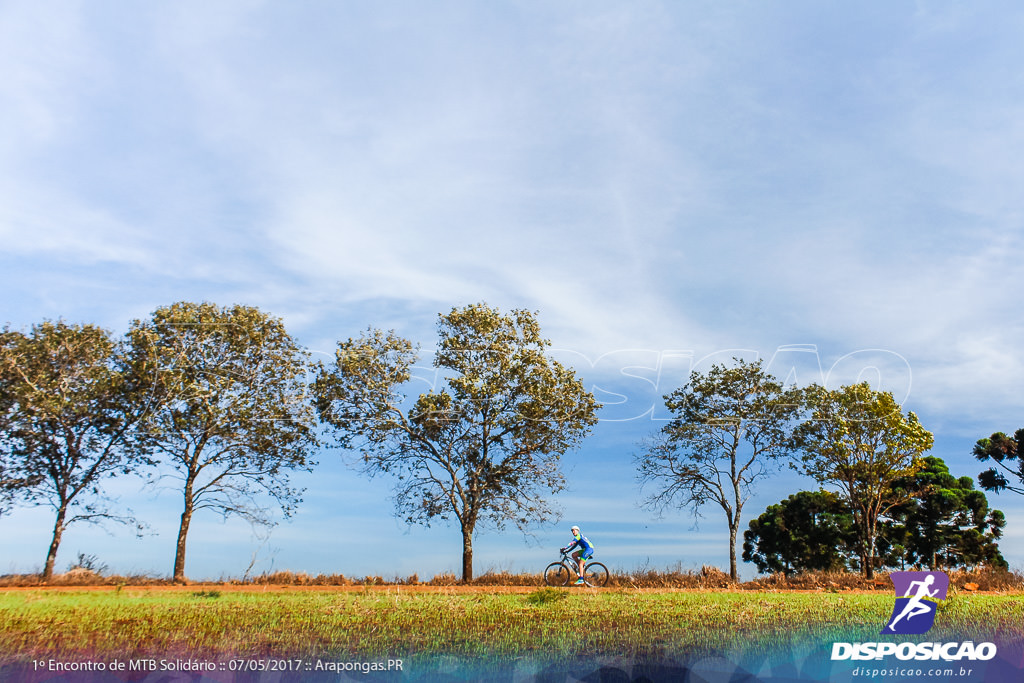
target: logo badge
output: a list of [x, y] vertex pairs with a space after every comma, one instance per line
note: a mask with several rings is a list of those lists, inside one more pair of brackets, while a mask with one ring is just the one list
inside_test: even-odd
[[880, 634], [901, 634], [905, 635], [922, 634], [928, 631], [933, 625], [938, 602], [946, 599], [949, 582], [948, 576], [942, 571], [894, 572], [890, 574], [896, 594], [895, 604], [891, 616]]

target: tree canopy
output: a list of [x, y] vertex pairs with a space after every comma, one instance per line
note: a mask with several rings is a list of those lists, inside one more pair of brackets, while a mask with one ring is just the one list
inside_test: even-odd
[[[879, 520], [876, 558], [880, 566], [901, 569], [920, 567], [931, 569], [973, 568], [983, 565], [1004, 569], [1006, 565], [997, 545], [1005, 520], [1001, 511], [989, 509], [983, 492], [974, 489], [970, 477], [953, 477], [940, 457], [925, 456], [920, 470], [913, 475], [895, 480], [891, 485], [909, 497]], [[803, 491], [767, 508], [757, 519], [752, 521], [744, 535], [744, 560], [755, 563], [761, 572], [779, 572], [824, 571], [862, 568], [857, 530], [851, 507], [845, 499], [830, 491]]]
[[801, 491], [776, 504], [769, 506], [766, 511], [750, 522], [744, 536], [742, 560], [755, 563], [761, 573], [781, 572], [787, 575], [808, 571], [829, 571], [845, 569], [849, 545], [853, 539], [853, 519], [849, 508], [836, 493], [825, 491]]
[[289, 472], [313, 466], [309, 451], [318, 444], [315, 434], [315, 415], [308, 399], [305, 378], [308, 367], [307, 353], [288, 334], [281, 321], [253, 307], [238, 305], [222, 308], [210, 303], [181, 302], [156, 309], [150, 320], [134, 321], [129, 332], [135, 375], [145, 382], [155, 401], [136, 436], [136, 441], [171, 469], [181, 488], [184, 499], [173, 570], [174, 580], [184, 580], [187, 535], [194, 511], [206, 509], [228, 516], [237, 514], [255, 524], [270, 525], [274, 505], [290, 516], [302, 494], [290, 485]]
[[5, 328], [0, 335], [0, 419], [3, 429], [3, 465], [0, 469], [0, 487], [9, 499], [15, 497], [32, 505], [48, 505], [54, 509], [55, 521], [43, 572], [44, 581], [52, 577], [54, 564], [65, 529], [75, 522], [132, 522], [130, 516], [114, 512], [101, 488], [107, 478], [134, 472], [139, 465], [148, 462], [143, 451], [127, 448], [127, 436], [147, 407], [147, 398], [125, 370], [122, 349], [105, 330], [93, 325], [43, 321], [26, 334]]
[[772, 472], [772, 461], [791, 452], [794, 422], [802, 408], [803, 399], [800, 390], [786, 388], [763, 369], [763, 361], [746, 362], [735, 358], [736, 366], [715, 365], [705, 373], [692, 372], [688, 383], [665, 397], [666, 405], [674, 417], [635, 459], [642, 485], [654, 489], [644, 502], [647, 507], [659, 511], [676, 506], [691, 509], [696, 515], [705, 503], [717, 504], [725, 513], [730, 534], [729, 544], [730, 576], [737, 580], [736, 543], [742, 511], [755, 483]]
[[597, 402], [573, 372], [545, 354], [550, 343], [542, 337], [535, 313], [521, 309], [505, 314], [482, 303], [454, 309], [438, 317], [438, 348], [432, 364], [439, 370], [439, 386], [421, 394], [409, 405], [404, 391], [418, 354], [411, 343], [392, 332], [370, 329], [361, 336], [339, 343], [334, 363], [320, 367], [314, 387], [317, 408], [324, 422], [332, 426], [339, 446], [360, 452], [365, 474], [390, 473], [396, 477], [395, 496], [396, 511], [409, 523], [426, 524], [455, 517], [463, 534], [462, 580], [472, 580], [472, 539], [478, 523], [485, 522], [501, 529], [509, 521], [521, 529], [551, 519], [556, 512], [545, 496], [563, 491], [566, 483], [559, 464], [560, 456], [578, 445], [596, 422]]
[[1024, 458], [1018, 449], [1024, 438], [1024, 428], [1017, 430], [1012, 438], [1001, 432], [994, 433], [991, 437], [978, 440], [972, 452], [981, 463], [991, 461], [994, 466], [980, 473], [978, 477], [979, 483], [983, 489], [997, 493], [1007, 490], [1024, 495]]
[[1001, 537], [1005, 519], [1002, 511], [990, 509], [984, 493], [975, 489], [971, 477], [954, 477], [940, 458], [926, 455], [921, 469], [914, 476], [896, 480], [893, 484], [894, 488], [907, 491], [909, 498], [890, 512], [895, 528], [901, 531], [900, 537], [905, 548], [907, 563], [932, 569], [959, 567], [971, 568], [983, 564], [1004, 569], [1007, 565], [995, 541]]
[[880, 519], [894, 508], [917, 494], [913, 491], [892, 486], [896, 481], [914, 476], [923, 466], [923, 455], [933, 444], [932, 434], [923, 428], [913, 411], [904, 415], [901, 407], [889, 392], [874, 391], [866, 382], [830, 390], [815, 385], [808, 392], [812, 415], [797, 431], [797, 439], [801, 449], [801, 469], [821, 484], [836, 486], [852, 510], [862, 571], [867, 578], [873, 578]]

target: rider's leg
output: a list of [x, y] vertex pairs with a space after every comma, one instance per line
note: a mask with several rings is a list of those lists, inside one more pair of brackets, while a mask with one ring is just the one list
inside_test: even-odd
[[578, 572], [578, 578], [581, 579], [583, 578], [583, 563], [584, 561], [582, 557], [584, 551], [578, 550], [571, 555], [576, 562], [579, 569]]

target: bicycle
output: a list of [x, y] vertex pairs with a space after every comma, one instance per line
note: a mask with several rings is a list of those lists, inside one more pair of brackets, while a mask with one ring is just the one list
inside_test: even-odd
[[[567, 551], [563, 550], [561, 560], [549, 564], [544, 571], [544, 583], [549, 586], [564, 586], [579, 578], [578, 571], [578, 563], [571, 557]], [[584, 584], [593, 587], [602, 587], [607, 584], [609, 577], [608, 570], [603, 563], [587, 560], [584, 569]]]

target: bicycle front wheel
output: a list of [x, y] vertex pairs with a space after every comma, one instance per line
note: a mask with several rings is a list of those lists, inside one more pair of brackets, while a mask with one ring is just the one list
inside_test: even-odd
[[609, 573], [606, 566], [599, 562], [588, 562], [585, 567], [584, 576], [585, 581], [592, 586], [601, 587], [605, 586], [609, 579]]
[[568, 584], [570, 576], [570, 571], [562, 562], [553, 562], [545, 569], [544, 576], [544, 581], [547, 586], [564, 586]]

